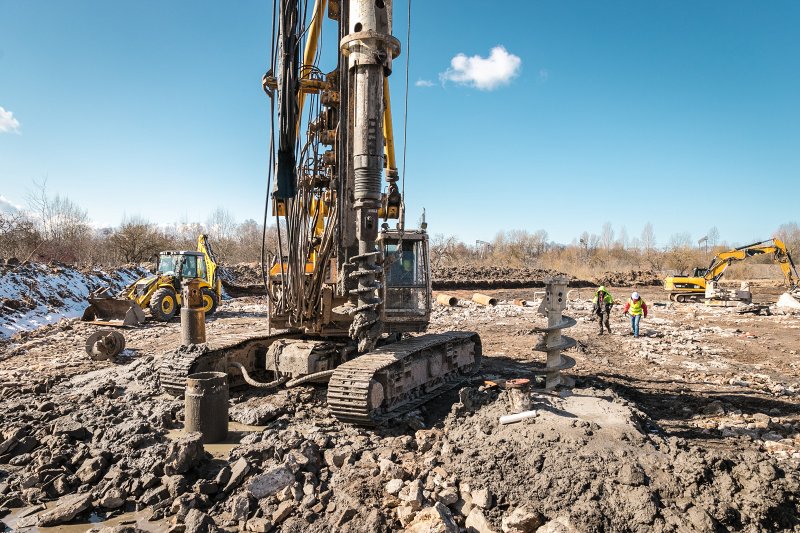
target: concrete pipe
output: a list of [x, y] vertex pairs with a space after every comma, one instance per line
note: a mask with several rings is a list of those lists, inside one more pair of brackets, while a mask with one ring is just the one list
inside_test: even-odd
[[449, 306], [451, 307], [457, 305], [458, 301], [457, 297], [447, 294], [437, 294], [436, 301], [440, 304], [445, 306]]
[[523, 299], [516, 299], [512, 302], [517, 306], [526, 307], [527, 305], [527, 301]]
[[480, 293], [475, 293], [472, 299], [477, 303], [483, 305], [489, 306], [493, 306], [497, 305], [497, 299]]
[[186, 432], [201, 432], [203, 443], [212, 443], [225, 441], [228, 433], [228, 404], [229, 394], [228, 389], [227, 374], [222, 372], [205, 372], [189, 375], [187, 378], [185, 394], [185, 422], [184, 426]]

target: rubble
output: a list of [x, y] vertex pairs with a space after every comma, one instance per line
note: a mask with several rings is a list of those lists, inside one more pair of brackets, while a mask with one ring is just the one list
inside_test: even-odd
[[[4, 423], [0, 429], [0, 517], [10, 528], [52, 521], [84, 524], [90, 515], [108, 520], [140, 511], [155, 524], [177, 531], [413, 531], [417, 532], [492, 531], [498, 532], [615, 530], [678, 531], [707, 527], [741, 530], [787, 530], [798, 525], [800, 421], [794, 408], [800, 387], [788, 344], [780, 358], [768, 359], [782, 344], [772, 331], [798, 334], [791, 315], [744, 317], [727, 310], [655, 305], [639, 339], [618, 334], [597, 339], [594, 323], [583, 319], [573, 329], [579, 345], [569, 352], [578, 362], [574, 370], [577, 387], [556, 394], [530, 393], [527, 403], [538, 416], [504, 426], [498, 420], [512, 409], [505, 390], [484, 386], [484, 380], [536, 379], [527, 370], [542, 357], [532, 350], [538, 340], [528, 333], [538, 322], [535, 308], [511, 305], [510, 297], [500, 296], [497, 307], [484, 307], [468, 301], [436, 310], [431, 330], [473, 327], [481, 332], [486, 355], [481, 377], [389, 427], [367, 429], [339, 424], [327, 412], [324, 387], [301, 387], [272, 393], [232, 391], [230, 416], [246, 426], [236, 432], [238, 441], [211, 455], [194, 434], [182, 433], [183, 400], [162, 395], [156, 370], [165, 350], [179, 335], [177, 323], [137, 329], [129, 335], [135, 355], [120, 364], [86, 362], [77, 337], [85, 331], [77, 323], [72, 331], [49, 327], [25, 334], [26, 349], [0, 363], [4, 381], [0, 389]], [[210, 336], [216, 329], [245, 331], [259, 320], [239, 312], [262, 305], [255, 299], [223, 301], [220, 318], [208, 323]], [[565, 313], [580, 318], [591, 306], [573, 299]], [[771, 351], [748, 355], [760, 340], [770, 341]], [[625, 331], [625, 320], [615, 316], [614, 329]], [[741, 331], [752, 331], [759, 340], [739, 338]]]

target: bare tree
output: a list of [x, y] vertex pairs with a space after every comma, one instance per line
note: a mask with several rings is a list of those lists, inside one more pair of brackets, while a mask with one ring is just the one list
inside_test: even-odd
[[29, 206], [36, 216], [40, 232], [44, 241], [43, 246], [42, 256], [62, 261], [71, 261], [86, 260], [85, 252], [88, 246], [91, 235], [87, 211], [81, 208], [66, 197], [58, 195], [52, 197], [47, 194], [46, 179], [40, 182], [34, 181], [35, 190], [28, 194], [28, 200]]
[[612, 226], [610, 222], [605, 222], [602, 227], [600, 239], [603, 247], [607, 250], [611, 249], [614, 242], [614, 236], [615, 234]]
[[627, 230], [624, 224], [620, 230], [620, 233], [617, 242], [619, 246], [623, 249], [627, 249], [629, 245], [629, 239]]
[[228, 260], [234, 251], [236, 244], [235, 240], [237, 224], [232, 214], [226, 208], [218, 207], [209, 216], [206, 223], [206, 227], [210, 238], [214, 243], [213, 245], [220, 258]]
[[669, 248], [671, 249], [692, 248], [692, 241], [691, 234], [687, 232], [679, 232], [681, 233], [676, 233], [671, 236]]
[[775, 232], [775, 236], [783, 241], [792, 254], [800, 254], [800, 226], [794, 222], [782, 224]]
[[715, 225], [708, 230], [707, 236], [707, 241], [710, 248], [712, 249], [719, 244], [720, 238], [719, 230]]
[[4, 259], [16, 258], [21, 260], [25, 260], [35, 252], [42, 243], [42, 238], [33, 221], [24, 214], [17, 212], [18, 213], [8, 214], [0, 213], [0, 256]]
[[119, 228], [108, 237], [109, 242], [122, 260], [128, 263], [153, 260], [167, 245], [167, 238], [157, 227], [139, 216], [124, 217]]
[[641, 234], [640, 240], [642, 249], [646, 252], [652, 251], [655, 247], [656, 243], [656, 239], [653, 228], [652, 224], [649, 222], [647, 222], [644, 227]]

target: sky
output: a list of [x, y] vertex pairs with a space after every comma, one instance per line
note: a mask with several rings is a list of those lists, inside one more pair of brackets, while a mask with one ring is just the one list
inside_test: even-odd
[[[635, 238], [650, 221], [660, 245], [673, 235], [687, 232], [695, 241], [715, 225], [724, 241], [744, 243], [769, 238], [781, 223], [798, 221], [800, 160], [800, 3], [793, 1], [522, 1], [497, 3], [484, 0], [412, 1], [410, 56], [406, 40], [408, 0], [394, 0], [394, 33], [404, 46], [390, 79], [400, 154], [406, 57], [409, 63], [406, 193], [408, 226], [414, 225], [424, 207], [430, 232], [456, 235], [464, 241], [489, 240], [502, 229], [546, 230], [553, 241], [568, 243], [585, 231], [599, 234], [605, 222]], [[136, 2], [0, 0], [0, 208], [23, 207], [35, 180], [46, 180], [49, 193], [65, 195], [86, 209], [95, 226], [117, 225], [124, 216], [139, 215], [154, 222], [203, 221], [218, 206], [229, 210], [238, 221], [263, 217], [269, 134], [268, 101], [259, 84], [269, 57], [272, 1], [140, 1]], [[326, 23], [322, 52], [330, 66], [336, 45], [332, 24]]]

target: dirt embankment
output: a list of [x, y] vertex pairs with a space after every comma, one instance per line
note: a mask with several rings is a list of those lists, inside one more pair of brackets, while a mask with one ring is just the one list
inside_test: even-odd
[[464, 289], [533, 288], [544, 287], [544, 280], [556, 276], [564, 276], [568, 278], [570, 287], [588, 287], [594, 285], [590, 282], [572, 277], [554, 270], [527, 268], [493, 267], [474, 266], [459, 266], [455, 267], [437, 267], [432, 270], [433, 290]]

